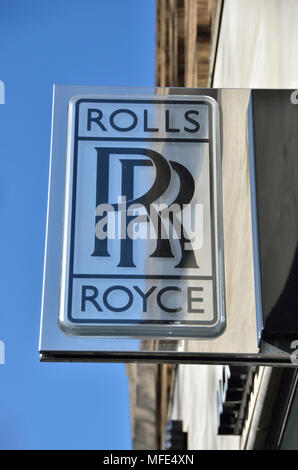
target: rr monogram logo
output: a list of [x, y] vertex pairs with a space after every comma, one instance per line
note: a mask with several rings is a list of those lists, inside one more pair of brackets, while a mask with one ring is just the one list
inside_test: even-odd
[[[170, 184], [173, 172], [177, 173], [180, 187], [175, 198], [170, 205], [177, 207], [181, 210], [192, 201], [195, 189], [195, 182], [189, 170], [180, 163], [173, 161], [168, 161], [159, 153], [150, 149], [143, 148], [95, 147], [97, 154], [97, 175], [96, 198], [96, 207], [109, 203], [110, 169], [110, 161], [113, 155], [134, 156], [143, 156], [143, 158], [121, 158], [121, 188], [118, 195], [125, 199], [129, 205], [142, 205], [146, 211], [146, 222], [152, 218], [152, 208], [154, 204], [167, 190]], [[161, 235], [164, 231], [164, 222], [167, 208], [159, 210], [156, 214], [157, 228], [156, 246], [150, 258], [174, 258], [173, 250], [170, 237], [166, 238]], [[134, 199], [134, 176], [135, 168], [140, 166], [147, 167], [155, 167], [156, 177], [150, 189], [140, 197]], [[174, 267], [179, 268], [198, 268], [193, 248], [189, 239], [186, 235], [182, 222], [178, 222], [181, 227], [179, 240], [181, 255], [179, 263]], [[120, 259], [118, 267], [135, 267], [133, 255], [133, 239], [127, 236], [121, 238]], [[100, 239], [95, 236], [94, 250], [91, 256], [102, 257], [110, 257], [108, 246], [108, 238]], [[127, 215], [126, 220], [125, 234], [127, 235], [127, 226], [137, 217], [133, 215]], [[96, 215], [95, 226], [101, 221], [104, 215]], [[115, 211], [119, 210], [117, 203], [112, 205]], [[170, 217], [170, 221], [173, 225], [173, 213]], [[177, 227], [177, 218], [175, 222]]]

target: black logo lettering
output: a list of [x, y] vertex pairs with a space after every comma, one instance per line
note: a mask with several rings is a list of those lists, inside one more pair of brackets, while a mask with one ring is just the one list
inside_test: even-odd
[[[125, 197], [127, 205], [138, 204], [144, 206], [147, 212], [147, 220], [149, 221], [151, 207], [166, 191], [170, 184], [173, 171], [178, 175], [180, 187], [176, 199], [170, 203], [177, 206], [182, 210], [183, 206], [189, 204], [193, 197], [195, 188], [194, 180], [189, 170], [180, 163], [173, 161], [168, 161], [159, 153], [151, 149], [141, 148], [95, 147], [97, 158], [96, 206], [109, 203], [110, 169], [110, 159], [115, 155], [140, 156], [148, 158], [121, 158], [121, 188], [118, 196]], [[134, 171], [137, 166], [146, 166], [155, 167], [156, 177], [150, 189], [140, 197], [134, 199]], [[158, 233], [155, 250], [149, 257], [153, 258], [174, 258], [170, 239], [161, 236], [163, 228], [163, 209], [157, 214], [158, 226]], [[185, 245], [191, 241], [185, 237], [182, 225], [179, 239], [181, 258], [175, 268], [198, 268], [193, 249], [186, 249]], [[121, 239], [119, 267], [135, 267], [133, 255], [133, 239], [127, 236]], [[108, 244], [108, 238], [100, 239], [95, 236], [94, 250], [91, 256], [102, 257], [109, 257]], [[126, 232], [128, 224], [137, 216], [126, 216]], [[95, 216], [95, 226], [103, 216]], [[111, 204], [117, 212], [119, 206], [115, 203]]]

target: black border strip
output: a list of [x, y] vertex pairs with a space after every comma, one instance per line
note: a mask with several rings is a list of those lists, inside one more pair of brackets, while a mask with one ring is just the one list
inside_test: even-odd
[[110, 274], [73, 274], [72, 278], [83, 278], [90, 279], [88, 278], [95, 279], [99, 278], [108, 279], [167, 279], [171, 280], [175, 279], [198, 280], [212, 280], [214, 276], [202, 276], [172, 275], [120, 275], [114, 274], [116, 275]]
[[200, 364], [209, 365], [207, 364], [215, 365], [251, 365], [274, 366], [294, 368], [297, 367], [291, 363], [290, 356], [281, 356], [253, 354], [215, 353], [168, 352], [142, 351], [134, 352], [119, 351], [115, 352], [107, 351], [94, 352], [86, 351], [59, 351], [54, 350], [50, 351], [40, 351], [40, 361], [55, 362], [59, 361], [64, 362], [74, 361], [75, 362], [130, 362], [159, 363]]
[[80, 141], [118, 141], [141, 142], [170, 142], [179, 143], [177, 142], [186, 143], [209, 143], [211, 139], [190, 139], [180, 138], [182, 139], [176, 138], [147, 138], [125, 137], [127, 138], [117, 137], [78, 137], [77, 140]]

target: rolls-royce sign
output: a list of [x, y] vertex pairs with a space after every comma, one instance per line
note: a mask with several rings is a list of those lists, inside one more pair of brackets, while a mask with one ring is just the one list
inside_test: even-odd
[[63, 233], [59, 312], [53, 312], [64, 335], [75, 337], [177, 338], [175, 339], [217, 337], [225, 327], [222, 245], [219, 133], [219, 115], [216, 101], [207, 96], [86, 95], [73, 95], [68, 103], [67, 140], [65, 151], [65, 180]]
[[217, 335], [223, 327], [217, 299], [216, 221], [213, 217], [215, 189], [213, 182], [215, 161], [212, 144], [214, 137], [214, 105], [209, 98], [196, 100], [153, 98], [155, 99], [112, 97], [74, 97], [69, 104], [69, 135], [68, 162], [61, 302], [60, 307], [60, 325], [65, 332], [75, 335], [108, 335], [117, 328], [117, 334], [123, 335], [186, 336]]

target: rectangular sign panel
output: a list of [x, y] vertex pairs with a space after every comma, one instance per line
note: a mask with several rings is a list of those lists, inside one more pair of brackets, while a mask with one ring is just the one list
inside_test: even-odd
[[68, 109], [67, 151], [62, 274], [59, 321], [60, 328], [70, 336], [91, 336], [185, 338], [216, 337], [224, 330], [225, 324], [222, 245], [219, 129], [219, 116], [217, 103], [208, 96], [187, 97], [175, 96], [100, 96], [81, 95], [70, 98]]
[[[296, 97], [288, 90], [126, 88], [112, 88], [60, 85], [54, 88], [50, 177], [40, 343], [41, 361], [145, 361], [228, 364], [297, 365], [297, 324], [295, 286], [297, 243], [295, 204], [288, 208], [289, 192], [295, 195], [295, 168], [298, 142], [294, 138], [298, 115]], [[288, 160], [283, 159], [286, 147]], [[286, 171], [288, 184], [284, 185]]]

